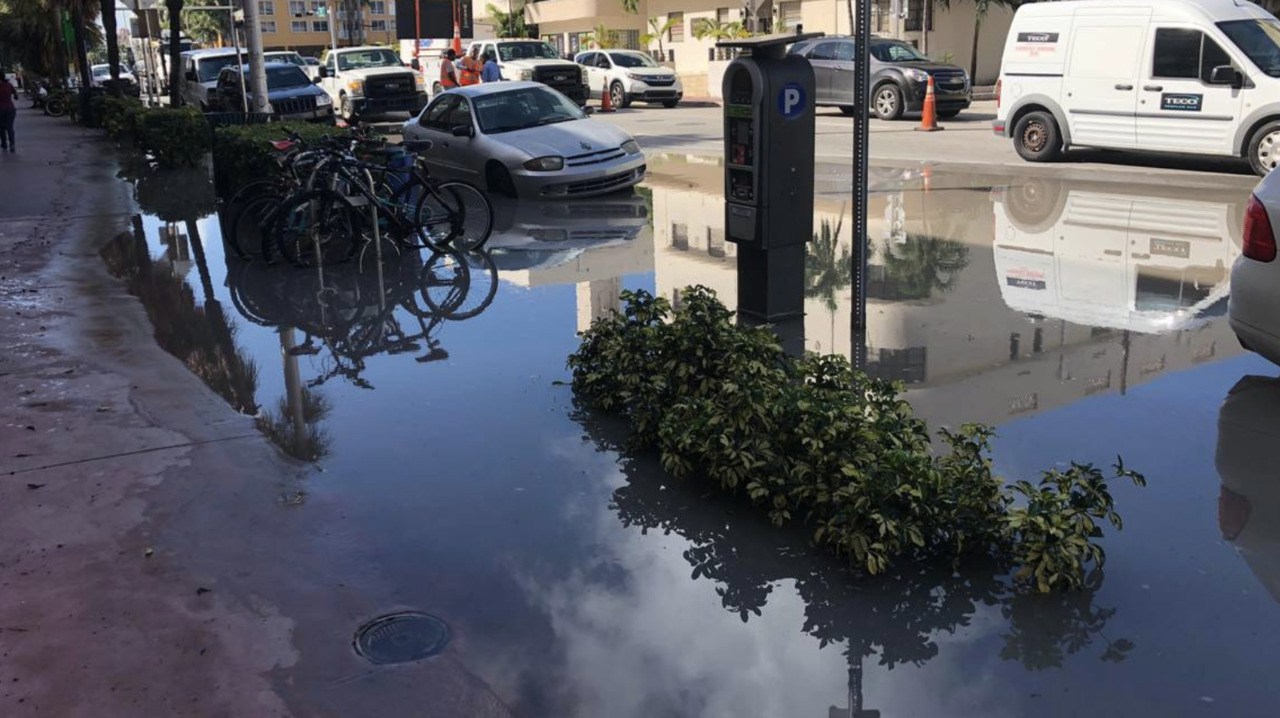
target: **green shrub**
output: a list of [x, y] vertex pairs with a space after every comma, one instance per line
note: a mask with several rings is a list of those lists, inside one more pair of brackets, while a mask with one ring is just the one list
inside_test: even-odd
[[135, 134], [135, 126], [139, 115], [145, 109], [138, 99], [129, 97], [118, 97], [106, 96], [101, 99], [101, 112], [102, 124], [109, 137], [121, 141], [132, 141]]
[[207, 122], [198, 109], [190, 107], [174, 108], [161, 107], [138, 110], [134, 116], [132, 131], [137, 148], [153, 158], [158, 167], [165, 169], [181, 167], [194, 167], [200, 162], [209, 148], [209, 131]]
[[349, 132], [332, 126], [297, 122], [219, 127], [215, 132], [213, 154], [218, 190], [223, 196], [227, 196], [243, 185], [256, 180], [274, 177], [281, 170], [276, 158], [278, 154], [271, 146], [269, 142], [286, 139], [290, 132], [295, 132], [306, 141], [317, 141], [326, 136], [336, 136]]
[[[568, 362], [576, 395], [592, 407], [627, 417], [637, 446], [657, 448], [665, 469], [675, 477], [708, 480], [724, 491], [744, 494], [780, 525], [798, 517], [812, 527], [814, 540], [872, 574], [883, 573], [897, 558], [953, 557], [975, 552], [1012, 559], [1020, 567], [1014, 578], [1041, 591], [1081, 587], [1088, 566], [1102, 564], [1105, 555], [1093, 540], [1102, 535], [1095, 518], [1121, 526], [1101, 472], [1087, 465], [1045, 474], [1039, 486], [1019, 481], [1011, 490], [993, 475], [988, 455], [992, 429], [968, 424], [956, 432], [940, 432], [947, 451], [935, 456], [927, 427], [901, 396], [902, 386], [868, 377], [837, 355], [786, 358], [775, 335], [767, 329], [740, 327], [710, 289], [695, 286], [682, 293], [679, 309], [643, 291], [623, 293], [624, 310], [593, 322]], [[1117, 475], [1143, 484], [1142, 477], [1117, 465]]]

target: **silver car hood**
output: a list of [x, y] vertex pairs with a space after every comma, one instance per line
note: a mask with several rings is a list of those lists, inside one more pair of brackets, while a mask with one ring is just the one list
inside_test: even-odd
[[568, 157], [616, 148], [626, 141], [632, 139], [630, 135], [614, 125], [588, 118], [513, 131], [489, 136], [494, 140], [511, 146], [534, 157], [555, 156]]

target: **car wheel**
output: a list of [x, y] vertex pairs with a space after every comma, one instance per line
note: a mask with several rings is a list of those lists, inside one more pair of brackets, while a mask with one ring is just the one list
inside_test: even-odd
[[1017, 154], [1026, 161], [1035, 162], [1051, 162], [1059, 157], [1063, 147], [1060, 130], [1053, 116], [1044, 111], [1033, 111], [1021, 117], [1015, 125], [1013, 141]]
[[353, 120], [355, 116], [353, 104], [349, 96], [343, 94], [340, 99], [340, 117], [345, 121], [349, 122]]
[[625, 90], [621, 82], [615, 81], [610, 86], [609, 92], [612, 106], [617, 109], [625, 108], [630, 104], [627, 100]]
[[958, 116], [962, 111], [958, 109], [954, 109], [952, 110], [939, 111], [937, 114], [939, 118], [944, 119], [952, 119]]
[[852, 106], [840, 106], [839, 109], [841, 113], [845, 116], [852, 116], [856, 115], [856, 108]]
[[662, 101], [662, 106], [669, 109], [677, 107], [679, 100], [673, 100], [666, 100]]
[[902, 92], [897, 85], [890, 83], [877, 88], [873, 97], [873, 107], [876, 115], [879, 119], [889, 121], [898, 120], [904, 112]]
[[493, 161], [486, 169], [486, 184], [489, 192], [511, 198], [517, 198], [518, 194], [509, 170], [504, 166]]
[[1248, 151], [1248, 158], [1254, 172], [1260, 176], [1265, 176], [1280, 163], [1280, 121], [1274, 121], [1266, 124], [1257, 131], [1250, 140]]

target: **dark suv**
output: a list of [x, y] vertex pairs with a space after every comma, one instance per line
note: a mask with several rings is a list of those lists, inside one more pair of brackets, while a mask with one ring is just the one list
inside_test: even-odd
[[[281, 120], [334, 123], [334, 109], [332, 100], [328, 94], [306, 75], [300, 67], [287, 62], [266, 62], [265, 69], [268, 101], [275, 116]], [[218, 106], [222, 111], [238, 112], [247, 106], [252, 106], [252, 95], [248, 92], [249, 74], [248, 65], [238, 67], [233, 66], [225, 67], [219, 73], [216, 88]]]
[[[929, 60], [909, 44], [896, 40], [873, 38], [870, 45], [871, 65], [871, 106], [877, 117], [884, 120], [897, 120], [906, 112], [918, 112], [922, 109], [929, 75], [934, 77], [936, 109], [940, 118], [951, 118], [970, 106], [972, 93], [970, 80], [966, 72], [958, 66]], [[796, 43], [788, 53], [809, 59], [815, 71], [817, 105], [822, 106], [837, 106], [846, 114], [853, 114], [854, 53], [854, 38], [829, 36]]]

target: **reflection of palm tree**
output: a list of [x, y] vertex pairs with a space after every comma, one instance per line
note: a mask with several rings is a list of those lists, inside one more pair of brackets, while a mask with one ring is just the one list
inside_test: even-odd
[[815, 233], [813, 242], [809, 245], [805, 263], [805, 299], [821, 299], [831, 318], [831, 331], [827, 350], [830, 351], [834, 342], [834, 319], [838, 305], [835, 294], [850, 285], [852, 278], [851, 257], [850, 248], [840, 246], [839, 239], [843, 221], [843, 210], [834, 228], [828, 220], [822, 220], [819, 233]]
[[928, 299], [934, 290], [944, 293], [951, 292], [959, 276], [969, 263], [969, 250], [967, 246], [957, 241], [928, 236], [908, 235], [904, 242], [893, 244], [886, 242], [884, 248], [884, 267], [886, 279], [895, 285], [894, 296], [899, 299]]

